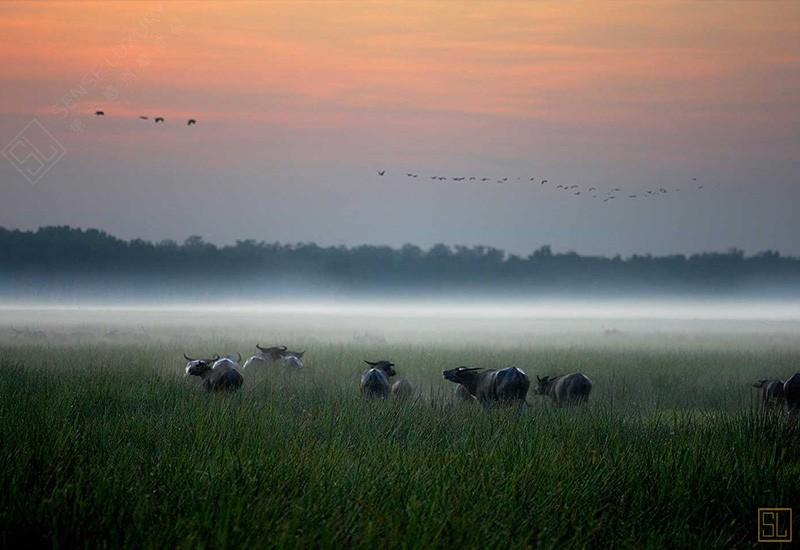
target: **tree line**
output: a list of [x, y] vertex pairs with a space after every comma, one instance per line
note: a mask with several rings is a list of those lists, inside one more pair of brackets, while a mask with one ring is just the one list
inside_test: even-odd
[[372, 245], [323, 247], [313, 243], [286, 244], [243, 239], [232, 245], [216, 246], [195, 235], [180, 243], [170, 240], [152, 242], [139, 239], [123, 240], [96, 229], [80, 229], [62, 226], [26, 231], [0, 228], [0, 294], [9, 300], [34, 297], [69, 299], [92, 295], [110, 298], [140, 293], [153, 297], [259, 298], [309, 292], [330, 296], [379, 294], [414, 295], [419, 292], [446, 295], [501, 292], [509, 295], [614, 293], [621, 294], [766, 294], [800, 290], [800, 259], [769, 250], [748, 256], [738, 249], [689, 255], [582, 256], [574, 252], [557, 253], [545, 244], [526, 256], [507, 253], [495, 247], [434, 245], [426, 250], [409, 243], [399, 248]]

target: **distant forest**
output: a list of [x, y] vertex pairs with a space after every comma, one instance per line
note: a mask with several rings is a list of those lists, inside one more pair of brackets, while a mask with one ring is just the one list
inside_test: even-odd
[[324, 247], [311, 243], [283, 244], [243, 239], [230, 246], [215, 246], [194, 235], [182, 243], [166, 240], [157, 243], [136, 239], [127, 241], [94, 229], [84, 230], [67, 227], [44, 227], [34, 231], [0, 229], [0, 298], [6, 301], [105, 299], [111, 300], [158, 299], [262, 299], [296, 297], [392, 296], [399, 297], [436, 297], [505, 295], [515, 297], [531, 296], [646, 295], [650, 297], [677, 295], [766, 296], [800, 291], [800, 259], [769, 250], [750, 256], [735, 248], [724, 253], [661, 256], [641, 255], [605, 257], [553, 252], [549, 246], [542, 246], [527, 256], [508, 254], [498, 248], [436, 245], [426, 250], [410, 244], [397, 249], [386, 246]]

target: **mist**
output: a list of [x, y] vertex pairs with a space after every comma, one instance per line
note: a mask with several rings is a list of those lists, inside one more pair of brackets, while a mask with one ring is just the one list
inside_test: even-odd
[[[669, 312], [682, 302], [678, 316], [705, 315], [700, 307], [706, 303], [777, 302], [784, 309], [800, 292], [800, 259], [769, 250], [749, 256], [739, 249], [690, 255], [610, 257], [581, 255], [570, 251], [555, 251], [545, 244], [523, 257], [489, 246], [449, 246], [438, 244], [426, 249], [410, 244], [395, 249], [388, 246], [324, 247], [311, 243], [274, 243], [244, 239], [231, 246], [216, 246], [195, 235], [182, 243], [119, 239], [100, 230], [63, 227], [44, 227], [32, 232], [0, 228], [0, 303], [30, 305], [195, 305], [282, 303], [292, 307], [339, 307], [356, 303], [412, 303], [445, 311], [453, 304], [474, 304], [482, 312], [497, 308], [505, 315], [533, 315], [582, 316], [609, 309], [614, 315], [648, 316], [670, 303]], [[713, 305], [710, 315], [739, 315], [732, 306]], [[749, 305], [750, 310], [772, 309]]]
[[54, 345], [96, 344], [138, 346], [161, 341], [196, 347], [267, 344], [280, 341], [308, 348], [324, 343], [354, 344], [376, 350], [388, 345], [455, 345], [468, 349], [492, 347], [625, 348], [642, 346], [669, 349], [715, 346], [744, 349], [752, 345], [791, 346], [800, 334], [800, 302], [738, 301], [552, 300], [507, 302], [476, 299], [471, 302], [362, 300], [330, 302], [231, 302], [171, 304], [137, 303], [68, 306], [44, 305], [0, 305], [0, 340], [10, 344], [34, 341]]

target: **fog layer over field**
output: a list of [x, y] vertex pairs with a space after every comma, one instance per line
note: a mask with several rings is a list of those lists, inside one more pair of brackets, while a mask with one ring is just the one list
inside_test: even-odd
[[643, 338], [671, 345], [716, 335], [727, 338], [746, 333], [791, 337], [800, 334], [800, 301], [648, 301], [634, 300], [552, 301], [543, 300], [524, 302], [481, 301], [466, 302], [334, 301], [322, 302], [214, 303], [161, 306], [154, 304], [87, 305], [83, 306], [17, 305], [0, 305], [0, 337], [7, 339], [31, 338], [65, 343], [90, 336], [108, 341], [143, 342], [175, 337], [251, 339], [266, 344], [287, 340], [301, 343], [330, 342], [377, 344], [446, 342], [487, 346], [508, 345], [564, 344], [571, 345], [618, 343]]

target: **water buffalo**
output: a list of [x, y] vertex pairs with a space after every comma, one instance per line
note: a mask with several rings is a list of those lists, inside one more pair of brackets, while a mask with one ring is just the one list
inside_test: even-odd
[[469, 402], [474, 402], [475, 398], [463, 384], [457, 384], [455, 392], [455, 398], [460, 401]]
[[392, 396], [400, 400], [406, 400], [410, 399], [413, 395], [413, 387], [407, 379], [403, 378], [398, 380], [392, 384], [391, 388], [391, 392]]
[[208, 391], [236, 390], [240, 388], [243, 382], [243, 378], [238, 369], [238, 364], [229, 358], [220, 358], [218, 355], [211, 359], [194, 359], [184, 354], [184, 356], [188, 362], [185, 371], [185, 376], [199, 376], [202, 380], [203, 387]]
[[592, 381], [582, 373], [572, 373], [566, 375], [537, 377], [537, 386], [534, 392], [538, 395], [549, 395], [559, 406], [568, 405], [587, 403], [593, 385]]
[[272, 363], [281, 362], [287, 366], [295, 368], [304, 368], [302, 357], [305, 352], [290, 351], [284, 346], [278, 346], [264, 347], [256, 345], [260, 353], [249, 358], [245, 364], [244, 368], [257, 364], [262, 364], [266, 365]]
[[213, 363], [213, 367], [216, 368], [220, 366], [229, 366], [238, 370], [242, 369], [241, 364], [242, 358], [241, 354], [237, 352], [237, 357], [230, 355], [223, 356]]
[[800, 373], [796, 373], [783, 384], [784, 406], [787, 413], [788, 414], [793, 417], [800, 414]]
[[753, 387], [761, 389], [760, 390], [762, 405], [766, 408], [782, 405], [784, 393], [783, 381], [774, 379], [762, 379], [752, 385]]
[[294, 351], [288, 351], [288, 350], [284, 352], [283, 359], [285, 365], [294, 368], [303, 368], [304, 364], [302, 360], [305, 351], [298, 352]]
[[443, 371], [444, 378], [463, 386], [467, 392], [485, 406], [498, 402], [524, 404], [530, 384], [528, 376], [520, 369], [513, 367], [498, 370], [494, 369], [487, 369], [459, 367], [457, 368]]
[[252, 367], [258, 364], [268, 364], [271, 362], [260, 355], [254, 355], [249, 358], [243, 365], [243, 369], [247, 369], [248, 367]]
[[278, 361], [282, 359], [284, 354], [287, 350], [286, 346], [277, 346], [263, 347], [258, 344], [255, 346], [259, 351], [258, 355], [251, 358], [252, 359], [257, 358], [261, 361], [269, 363]]
[[361, 394], [368, 398], [376, 398], [374, 397], [384, 398], [388, 397], [390, 390], [389, 378], [395, 375], [394, 363], [385, 360], [374, 362], [365, 360], [363, 361], [372, 367], [361, 375]]

